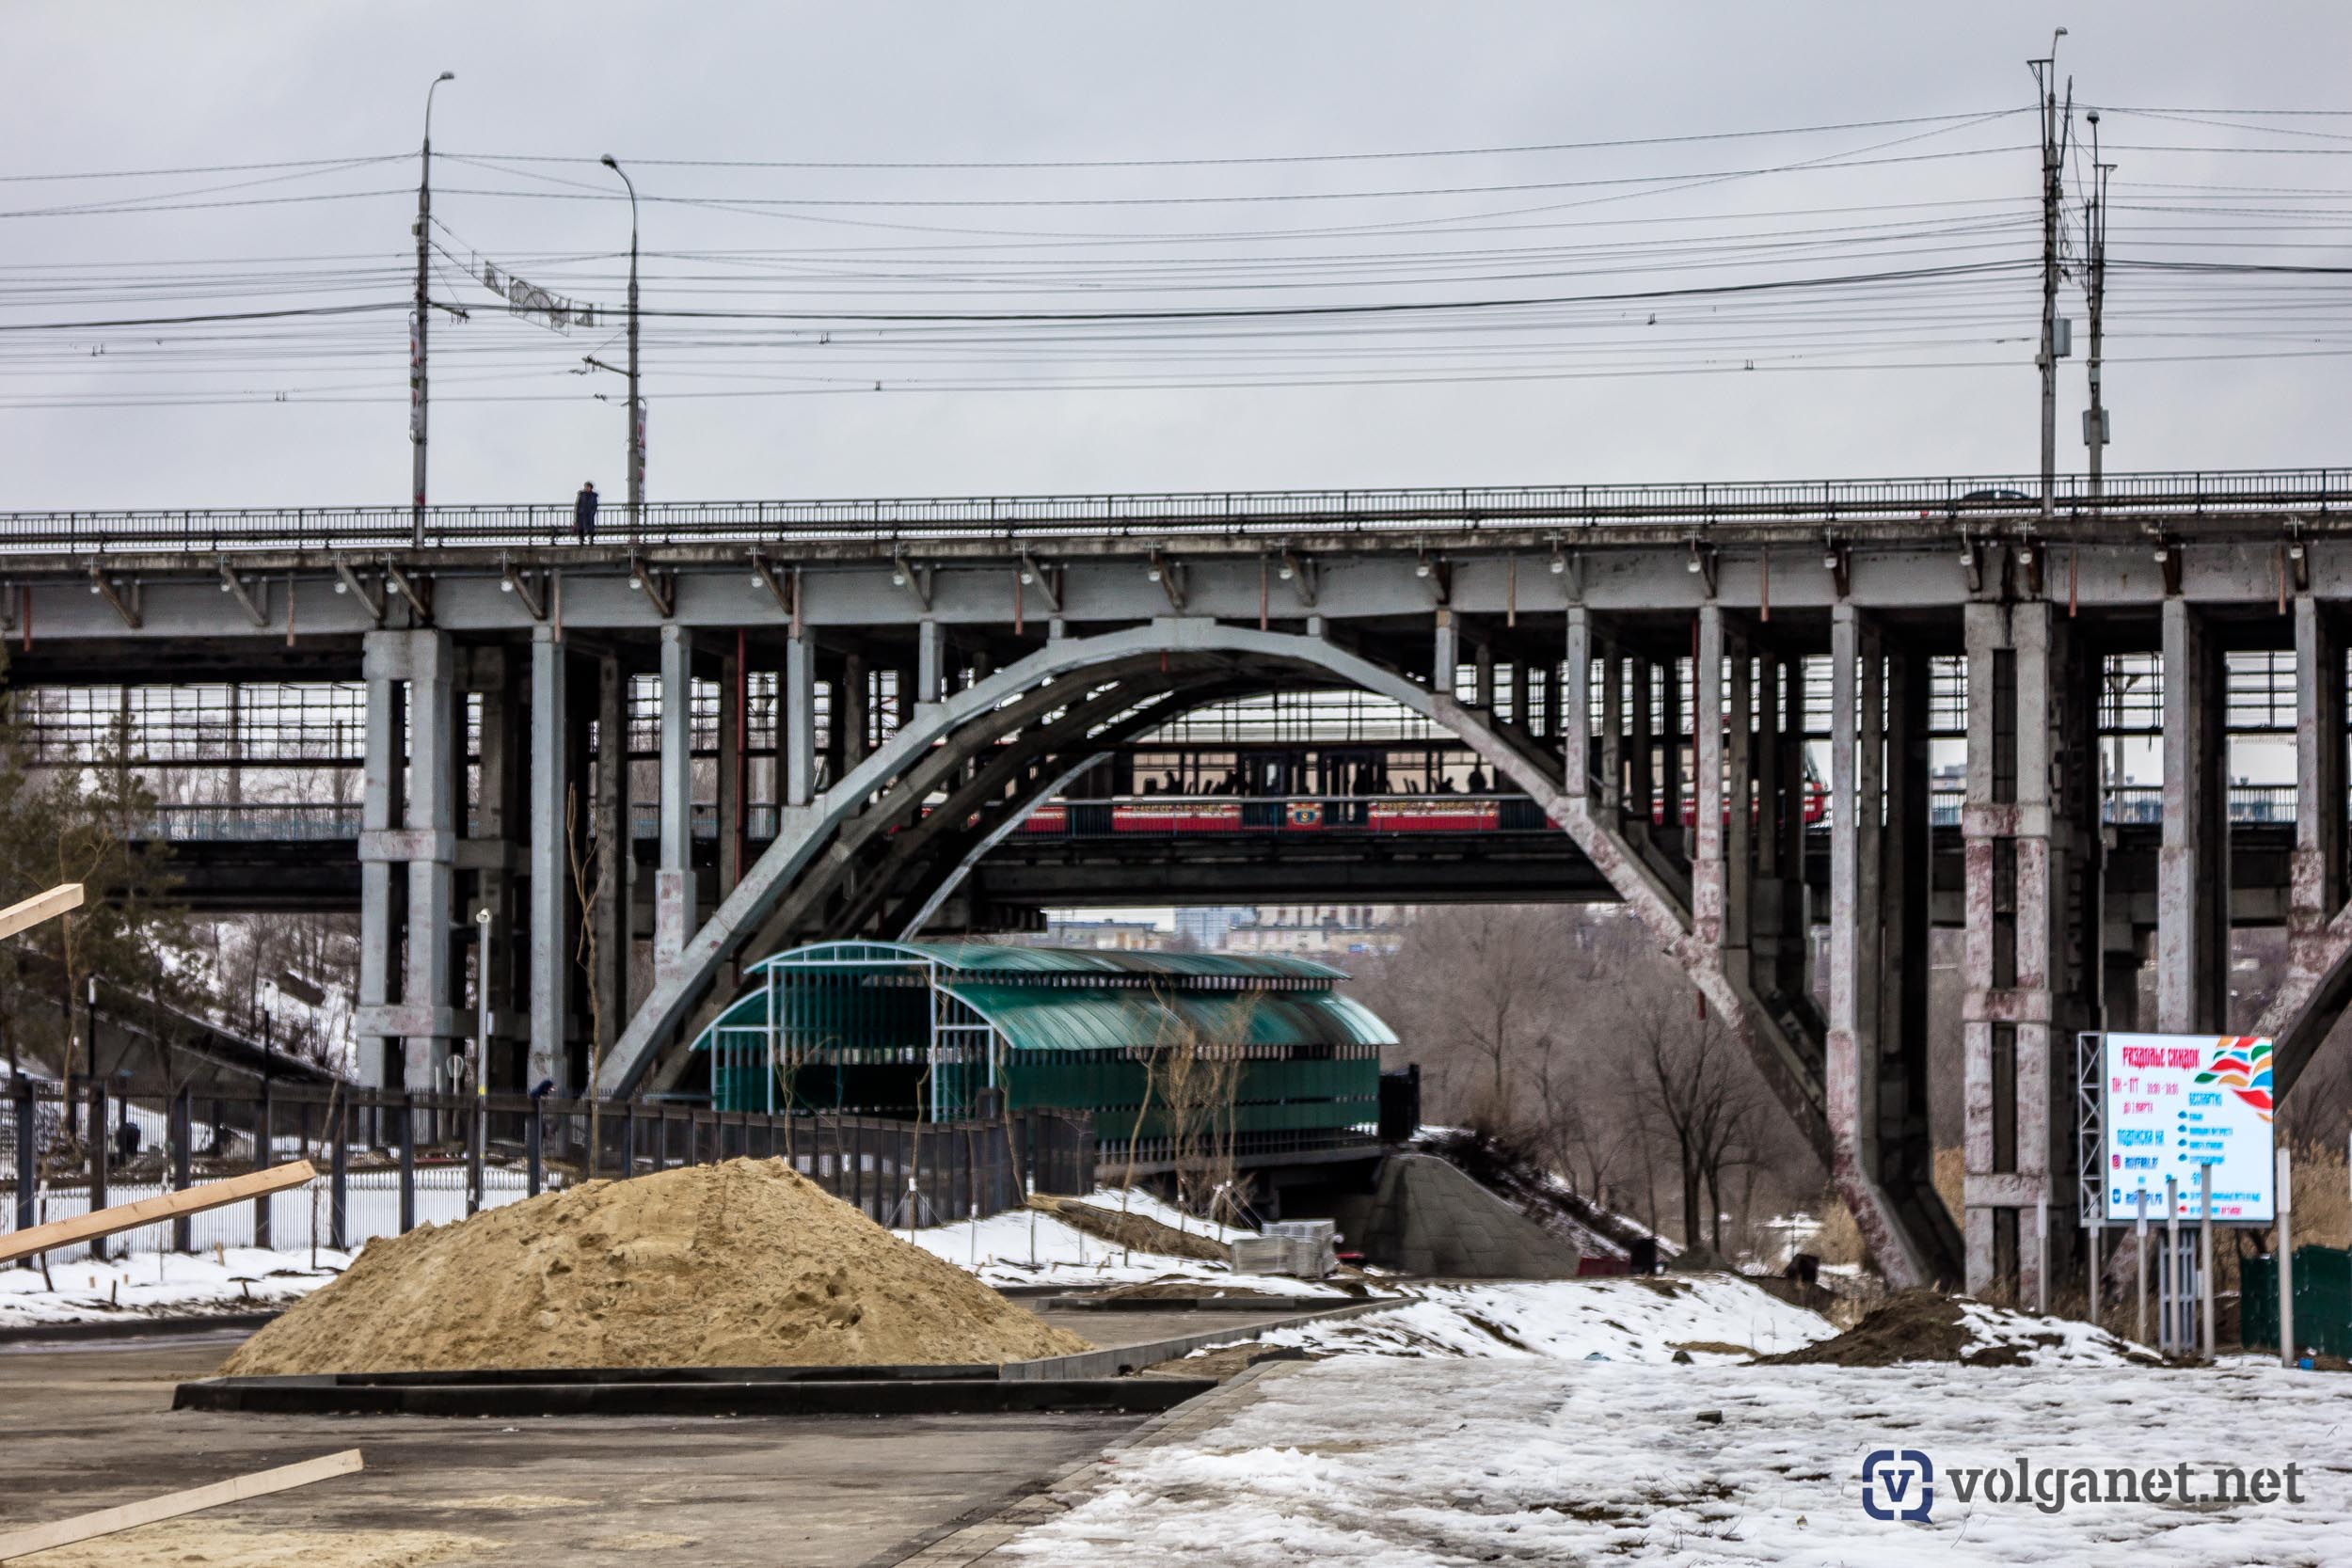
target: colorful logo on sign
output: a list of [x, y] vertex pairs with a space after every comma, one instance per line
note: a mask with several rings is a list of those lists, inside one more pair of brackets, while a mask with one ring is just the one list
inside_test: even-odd
[[2238, 1037], [2222, 1040], [2209, 1069], [2195, 1075], [2195, 1084], [2213, 1084], [2226, 1089], [2257, 1112], [2265, 1122], [2271, 1120], [2274, 1105], [2272, 1094], [2272, 1041], [2259, 1037]]

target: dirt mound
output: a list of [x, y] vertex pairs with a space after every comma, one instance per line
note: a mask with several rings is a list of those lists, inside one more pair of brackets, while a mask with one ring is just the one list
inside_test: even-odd
[[2088, 1323], [2041, 1317], [1926, 1289], [1895, 1292], [1844, 1334], [1785, 1353], [1759, 1358], [1759, 1364], [1881, 1367], [1912, 1362], [1938, 1362], [1980, 1367], [2160, 1364], [2156, 1357]]
[[1028, 1203], [1110, 1244], [1153, 1255], [1219, 1262], [1228, 1260], [1228, 1248], [1208, 1235], [1186, 1232], [1135, 1212], [1126, 1213], [1071, 1198], [1033, 1195]]
[[1846, 1333], [1790, 1351], [1759, 1358], [1760, 1364], [1886, 1367], [1904, 1362], [1958, 1362], [1976, 1342], [1956, 1300], [1928, 1289], [1897, 1292]]
[[369, 1244], [347, 1272], [255, 1335], [222, 1368], [245, 1375], [478, 1369], [1006, 1362], [1084, 1351], [1087, 1342], [1045, 1324], [947, 1262], [897, 1238], [776, 1161], [739, 1160], [617, 1181], [598, 1180]]

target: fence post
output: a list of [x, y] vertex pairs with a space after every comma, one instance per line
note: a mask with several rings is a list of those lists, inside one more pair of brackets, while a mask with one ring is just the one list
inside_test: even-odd
[[[253, 1169], [260, 1170], [274, 1163], [274, 1104], [270, 1082], [264, 1078], [260, 1086], [260, 1097], [256, 1116]], [[253, 1243], [257, 1249], [269, 1250], [272, 1246], [272, 1195], [264, 1194], [254, 1199], [253, 1219]]]
[[2280, 1341], [2281, 1367], [2294, 1370], [2298, 1364], [2294, 1311], [2291, 1221], [2292, 1196], [2292, 1171], [2290, 1151], [2282, 1147], [2275, 1151], [2276, 1212]]
[[623, 1180], [633, 1177], [636, 1149], [635, 1126], [636, 1101], [633, 1097], [622, 1103], [622, 1157], [618, 1175]]
[[36, 1197], [39, 1175], [39, 1149], [37, 1103], [33, 1080], [20, 1074], [14, 1083], [14, 1106], [16, 1147], [16, 1229], [28, 1229], [38, 1223]]
[[[487, 1134], [487, 1112], [484, 1097], [478, 1093], [468, 1096], [469, 1124], [466, 1140], [468, 1174], [467, 1213], [470, 1215], [479, 1212], [484, 1204], [485, 1151]], [[486, 1041], [483, 1049], [486, 1053]]]
[[405, 1235], [415, 1227], [415, 1095], [413, 1091], [404, 1091], [400, 1115], [399, 1185], [399, 1232]]
[[[183, 1085], [173, 1099], [168, 1132], [171, 1166], [170, 1180], [174, 1191], [185, 1191], [192, 1185], [192, 1160], [193, 1111], [191, 1087]], [[175, 1251], [185, 1254], [193, 1250], [192, 1219], [184, 1214], [173, 1220], [172, 1245]]]
[[544, 1167], [544, 1099], [534, 1097], [531, 1101], [529, 1117], [526, 1129], [527, 1196], [536, 1197], [542, 1189]]
[[329, 1246], [339, 1252], [348, 1250], [347, 1220], [348, 1143], [346, 1125], [349, 1118], [349, 1105], [339, 1102], [332, 1117], [328, 1118], [327, 1132], [332, 1140], [329, 1157]]
[[[93, 1076], [90, 1085], [88, 1136], [87, 1147], [90, 1180], [88, 1205], [91, 1212], [109, 1207], [109, 1148], [106, 1123], [107, 1097], [104, 1079]], [[90, 1241], [89, 1255], [93, 1260], [104, 1260], [109, 1254], [106, 1241], [102, 1238]], [[123, 1245], [127, 1255], [127, 1238]]]

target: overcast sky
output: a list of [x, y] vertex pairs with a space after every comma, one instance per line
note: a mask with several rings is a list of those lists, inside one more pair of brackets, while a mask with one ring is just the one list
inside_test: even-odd
[[[421, 106], [437, 71], [436, 153], [621, 157], [642, 194], [739, 205], [646, 204], [647, 308], [1110, 309], [1522, 298], [1846, 272], [1834, 234], [1800, 255], [1609, 266], [1534, 248], [1980, 216], [2008, 226], [1919, 241], [1906, 266], [2031, 260], [2038, 163], [2030, 116], [1768, 138], [1426, 159], [1041, 170], [724, 169], [656, 159], [881, 163], [1228, 159], [1586, 143], [2025, 110], [2054, 24], [2079, 99], [2118, 107], [2241, 111], [2221, 126], [2109, 114], [2113, 143], [2280, 148], [2264, 153], [2117, 151], [2116, 257], [2166, 225], [2122, 213], [2123, 181], [2197, 187], [2199, 259], [2225, 257], [2243, 212], [2246, 253], [2342, 265], [2352, 194], [2352, 119], [2254, 119], [2250, 109], [2351, 110], [2352, 23], [2342, 5], [12, 5], [0, 63], [0, 324], [354, 303], [366, 310], [274, 325], [266, 343], [111, 328], [0, 336], [0, 508], [404, 502], [408, 492], [404, 312]], [[1424, 340], [1346, 332], [1341, 355], [1288, 362], [1290, 337], [1184, 334], [1125, 363], [1009, 325], [940, 360], [797, 324], [662, 320], [646, 330], [653, 499], [2019, 472], [2038, 462], [2033, 284], [2007, 277], [1816, 302], [1804, 328], [1669, 310], [1670, 349], [1639, 342], [1649, 305], [1475, 329], [1440, 315]], [[567, 373], [588, 351], [620, 363], [611, 331], [556, 333], [507, 316], [460, 266], [479, 255], [583, 301], [618, 306], [628, 215], [595, 164], [484, 166], [436, 158], [437, 295], [475, 314], [435, 324], [434, 500], [563, 499], [586, 476], [623, 488], [618, 378]], [[2198, 330], [2236, 307], [2235, 279], [2111, 294], [2112, 468], [2343, 464], [2345, 362], [2324, 277], [2265, 298], [2258, 330], [2221, 341]], [[1107, 289], [1110, 264], [1201, 268], [1213, 257], [1247, 261], [1246, 287]], [[400, 154], [349, 169], [174, 174], [121, 182], [24, 177]], [[128, 214], [17, 214], [128, 198], [192, 202], [373, 190], [358, 198]], [[1172, 372], [1228, 382], [1302, 376], [1401, 384], [1110, 389]], [[1402, 250], [1530, 247], [1417, 278], [1395, 264]], [[2080, 342], [2061, 391], [2061, 462], [2079, 465]], [[1163, 205], [794, 207], [791, 201], [1104, 201]], [[1044, 383], [1040, 390], [926, 389], [952, 378]], [[1827, 352], [1851, 308], [1867, 353]], [[1845, 166], [1769, 175], [1734, 173], [1815, 158]], [[1313, 197], [1317, 200], [1167, 203], [1166, 198]], [[1674, 175], [1682, 188], [1580, 183]], [[915, 258], [930, 280], [877, 282]], [[1353, 229], [1268, 241], [1265, 230]], [[2297, 233], [2252, 228], [2292, 211]]]

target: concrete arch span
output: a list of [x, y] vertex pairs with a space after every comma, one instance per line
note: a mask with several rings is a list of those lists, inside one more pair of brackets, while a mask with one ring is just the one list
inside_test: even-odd
[[1303, 682], [1350, 687], [1391, 699], [1455, 736], [1530, 798], [1568, 834], [1748, 1050], [1780, 1103], [1808, 1137], [1896, 1281], [1915, 1284], [1947, 1272], [1933, 1230], [1887, 1198], [1867, 1155], [1833, 1133], [1820, 1037], [1785, 1005], [1770, 1006], [1724, 960], [1705, 887], [1687, 895], [1669, 870], [1634, 848], [1610, 814], [1596, 809], [1586, 778], [1570, 779], [1562, 752], [1412, 677], [1321, 638], [1189, 617], [1166, 617], [1092, 636], [1058, 639], [940, 703], [920, 705], [911, 722], [809, 806], [784, 811], [777, 839], [660, 974], [600, 1069], [597, 1089], [617, 1095], [640, 1085], [691, 1034], [715, 989], [731, 982], [741, 961], [795, 942], [872, 928], [893, 938], [917, 927], [987, 847], [1098, 751], [1199, 704], [1246, 690]]

